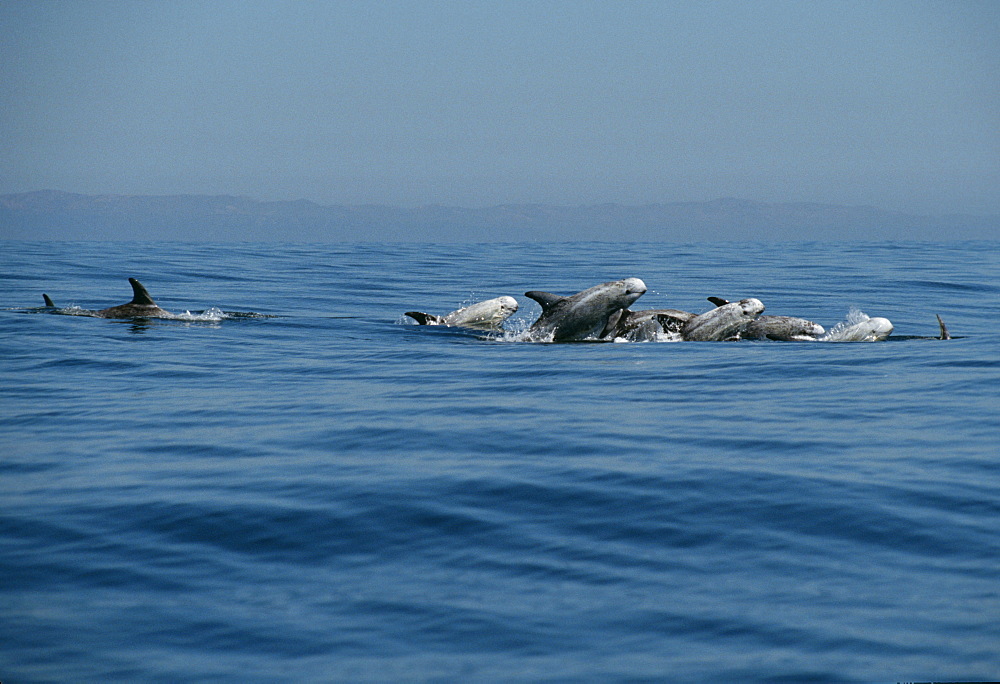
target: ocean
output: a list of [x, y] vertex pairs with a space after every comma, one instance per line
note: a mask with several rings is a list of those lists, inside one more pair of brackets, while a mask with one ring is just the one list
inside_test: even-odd
[[[3, 683], [92, 681], [335, 682], [460, 681], [880, 682], [1000, 679], [1000, 242], [933, 242], [375, 244], [6, 242], [0, 244], [0, 674]], [[520, 335], [541, 312], [526, 290], [573, 293], [623, 276], [642, 278], [649, 289], [633, 307], [708, 311], [707, 296], [759, 298], [769, 313], [802, 316], [830, 328], [856, 310], [890, 319], [896, 330], [886, 342], [531, 343]], [[414, 324], [403, 311], [445, 312], [503, 294], [520, 303], [504, 335]], [[133, 276], [177, 319], [113, 320], [63, 314], [107, 307], [130, 300]], [[938, 340], [938, 313], [955, 339]], [[60, 309], [42, 308], [43, 291]]]

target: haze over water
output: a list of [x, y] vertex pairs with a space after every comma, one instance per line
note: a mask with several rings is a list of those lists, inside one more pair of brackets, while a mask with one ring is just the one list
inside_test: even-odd
[[[755, 2], [599, 2], [571, 0], [511, 4], [471, 0], [400, 3], [308, 3], [284, 1], [62, 2], [0, 0], [0, 99], [5, 135], [0, 137], [0, 195], [48, 189], [99, 195], [237, 195], [263, 200], [310, 200], [321, 204], [485, 207], [529, 203], [576, 205], [698, 202], [730, 197], [759, 202], [810, 202], [862, 206], [919, 215], [1000, 215], [1000, 4], [980, 0], [807, 3], [767, 0]], [[805, 227], [801, 239], [831, 239]]]

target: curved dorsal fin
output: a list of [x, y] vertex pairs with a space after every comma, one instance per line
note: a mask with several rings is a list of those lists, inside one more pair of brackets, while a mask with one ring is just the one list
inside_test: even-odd
[[48, 295], [43, 293], [43, 297], [45, 305], [45, 306], [50, 307], [55, 307], [55, 305], [51, 299]]
[[937, 320], [939, 324], [940, 332], [940, 339], [945, 340], [952, 339], [940, 315], [936, 314]]
[[525, 296], [535, 301], [541, 305], [544, 311], [567, 298], [562, 296], [542, 291], [530, 291], [525, 293]]
[[731, 302], [722, 298], [710, 296], [710, 297], [706, 298], [718, 308]]
[[144, 286], [134, 278], [129, 278], [129, 282], [132, 287], [134, 295], [130, 304], [149, 306], [155, 306], [156, 304]]

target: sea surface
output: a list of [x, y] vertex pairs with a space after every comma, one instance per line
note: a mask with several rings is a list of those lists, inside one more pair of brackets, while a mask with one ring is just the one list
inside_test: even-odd
[[[306, 682], [489, 681], [852, 682], [1000, 679], [1000, 242], [357, 244], [45, 243], [0, 241], [0, 681], [17, 682]], [[770, 314], [798, 315], [831, 328], [855, 309], [893, 321], [894, 335], [877, 343], [759, 342], [531, 343], [520, 335], [541, 312], [525, 290], [571, 294], [601, 282], [634, 275], [650, 288], [633, 307], [709, 311], [707, 296], [760, 298]], [[414, 324], [403, 311], [441, 313], [502, 294], [520, 303], [504, 335]], [[109, 320], [73, 314], [124, 303], [132, 297], [127, 277], [136, 277], [175, 319]], [[939, 341], [935, 313], [942, 316], [955, 339]], [[59, 308], [42, 308], [43, 291]]]

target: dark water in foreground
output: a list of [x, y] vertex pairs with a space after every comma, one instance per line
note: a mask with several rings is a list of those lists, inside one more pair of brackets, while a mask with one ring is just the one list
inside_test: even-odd
[[[0, 244], [0, 673], [3, 683], [45, 681], [270, 681], [519, 680], [816, 681], [982, 680], [1000, 678], [1000, 243], [804, 243], [786, 244], [240, 245], [4, 242]], [[760, 298], [771, 313], [802, 315], [830, 328], [853, 307], [892, 320], [898, 335], [937, 335], [936, 312], [959, 339], [846, 344], [757, 342], [722, 343], [534, 344], [403, 323], [403, 310], [443, 313], [480, 299], [513, 294], [522, 305], [510, 326], [522, 330], [539, 311], [522, 293], [535, 288], [566, 294], [625, 275], [641, 277], [650, 289], [634, 307], [708, 310], [707, 295]], [[45, 291], [61, 306], [107, 307], [130, 299], [127, 276], [136, 276], [167, 310], [257, 312], [278, 317], [195, 315], [188, 320], [119, 321], [36, 312]]]

